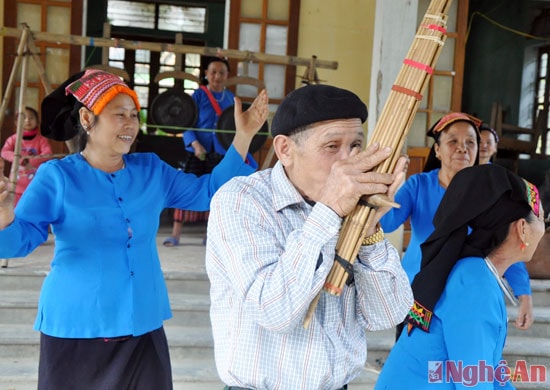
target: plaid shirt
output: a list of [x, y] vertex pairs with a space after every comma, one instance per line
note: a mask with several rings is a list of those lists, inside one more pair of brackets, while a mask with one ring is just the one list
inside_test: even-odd
[[206, 266], [211, 283], [211, 313], [217, 369], [222, 380], [228, 385], [259, 389], [337, 389], [353, 380], [363, 369], [367, 355], [365, 330], [378, 330], [390, 328], [401, 322], [412, 305], [413, 299], [407, 277], [400, 265], [399, 253], [387, 241], [360, 249], [359, 260], [354, 263], [354, 282], [337, 297], [323, 292], [308, 330], [303, 328], [303, 322], [310, 303], [320, 292], [334, 261], [335, 247], [342, 219], [324, 204], [309, 205], [288, 180], [281, 165], [277, 163], [274, 168], [231, 180], [216, 193], [212, 201], [208, 230]]

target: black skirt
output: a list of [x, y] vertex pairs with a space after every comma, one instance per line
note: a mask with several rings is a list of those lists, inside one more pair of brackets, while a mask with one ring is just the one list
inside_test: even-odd
[[160, 328], [152, 332], [136, 337], [129, 336], [110, 339], [99, 338], [89, 339], [78, 339], [58, 338], [41, 334], [38, 385], [38, 390], [62, 390], [66, 389], [93, 390], [149, 389], [169, 390], [173, 389], [170, 359], [168, 345], [164, 329]]

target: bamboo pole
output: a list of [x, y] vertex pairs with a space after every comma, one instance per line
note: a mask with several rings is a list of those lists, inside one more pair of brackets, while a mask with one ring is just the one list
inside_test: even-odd
[[27, 40], [28, 42], [29, 30], [24, 28], [20, 33], [20, 39], [17, 51], [17, 55], [14, 62], [6, 88], [0, 109], [0, 129], [2, 127], [6, 112], [8, 103], [14, 88], [15, 82], [15, 74], [19, 69], [22, 58], [25, 51]]
[[[28, 51], [27, 53], [29, 56], [30, 54], [40, 79], [45, 91], [46, 95], [49, 95], [53, 90], [49, 81], [44, 67], [38, 56], [39, 51], [34, 42], [32, 38], [29, 33], [27, 41], [27, 45]], [[24, 30], [31, 31], [27, 25]]]
[[[21, 79], [18, 110], [17, 120], [16, 141], [14, 151], [14, 156], [11, 167], [9, 181], [9, 192], [14, 194], [17, 181], [18, 171], [21, 154], [22, 139], [24, 122], [23, 115], [25, 112], [25, 98], [27, 86], [28, 62], [29, 57], [26, 52], [27, 46], [25, 42], [25, 53], [22, 60], [21, 69]], [[13, 202], [16, 197], [12, 197]]]
[[63, 153], [55, 153], [57, 154], [41, 155], [33, 155], [25, 156], [25, 159], [42, 159], [46, 160], [65, 157], [69, 154]]
[[[75, 35], [57, 34], [46, 32], [31, 31], [32, 36], [35, 41], [48, 42], [95, 47], [117, 47], [134, 50], [139, 49], [154, 51], [165, 51], [183, 54], [190, 53], [211, 56], [221, 56], [242, 61], [268, 63], [272, 64], [302, 66], [308, 66], [311, 60], [294, 56], [277, 55], [258, 52], [247, 51], [178, 44], [140, 41], [131, 41], [120, 39], [80, 36]], [[0, 35], [8, 37], [17, 37], [21, 34], [19, 29], [10, 27], [2, 27], [0, 30]], [[338, 66], [338, 61], [317, 60], [315, 65], [319, 68], [331, 69], [335, 70]]]
[[[416, 33], [415, 37], [386, 102], [369, 143], [378, 142], [382, 148], [388, 146], [392, 148], [392, 155], [373, 170], [377, 172], [387, 173], [392, 172], [396, 164], [422, 98], [422, 94], [432, 73], [446, 38], [446, 22], [451, 0], [432, 0]], [[335, 250], [337, 256], [353, 265], [358, 254], [365, 232], [373, 225], [376, 208], [381, 204], [376, 195], [367, 198], [363, 197], [351, 213], [344, 219]], [[334, 295], [340, 295], [348, 279], [348, 273], [339, 262], [335, 261], [323, 287], [324, 291]], [[309, 326], [319, 299], [320, 293], [311, 303], [303, 324], [305, 329]]]

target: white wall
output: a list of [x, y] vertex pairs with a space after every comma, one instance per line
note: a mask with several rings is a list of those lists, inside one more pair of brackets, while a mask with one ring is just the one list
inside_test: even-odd
[[[416, 34], [417, 26], [418, 0], [377, 0], [376, 7], [371, 74], [369, 106], [368, 135], [371, 135], [394, 83]], [[393, 232], [386, 234], [388, 238], [399, 251], [403, 246], [403, 226]]]
[[416, 34], [417, 26], [418, 0], [377, 0], [376, 8], [371, 74], [369, 108], [369, 118], [368, 129], [371, 134], [397, 76]]

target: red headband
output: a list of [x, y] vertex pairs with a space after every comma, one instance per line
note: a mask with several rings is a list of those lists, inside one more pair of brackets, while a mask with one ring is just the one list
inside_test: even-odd
[[460, 121], [465, 121], [470, 123], [474, 126], [475, 130], [479, 133], [479, 128], [482, 122], [481, 120], [473, 116], [464, 113], [458, 112], [451, 112], [440, 119], [436, 125], [433, 128], [431, 132], [433, 136], [434, 135], [446, 129], [450, 125], [455, 122]]
[[79, 79], [68, 85], [65, 90], [66, 94], [72, 94], [75, 98], [89, 109], [96, 115], [99, 115], [104, 108], [114, 97], [120, 93], [124, 93], [130, 96], [133, 100], [139, 112], [140, 106], [137, 94], [124, 83], [118, 76], [101, 70], [90, 69], [85, 71], [84, 75]]

